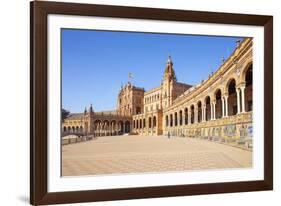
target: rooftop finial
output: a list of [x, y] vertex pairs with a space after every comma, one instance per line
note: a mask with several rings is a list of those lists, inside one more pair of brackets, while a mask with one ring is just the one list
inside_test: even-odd
[[236, 47], [239, 47], [240, 43], [242, 42], [240, 41], [242, 40], [238, 39], [236, 41]]
[[225, 61], [225, 59], [223, 55], [222, 57], [222, 63], [226, 62]]
[[167, 63], [169, 64], [172, 63], [171, 55], [169, 54]]
[[131, 82], [134, 77], [132, 73], [130, 72], [129, 71], [128, 77], [129, 81], [128, 79], [128, 84], [131, 85]]
[[89, 112], [93, 112], [93, 109], [92, 104], [91, 102]]

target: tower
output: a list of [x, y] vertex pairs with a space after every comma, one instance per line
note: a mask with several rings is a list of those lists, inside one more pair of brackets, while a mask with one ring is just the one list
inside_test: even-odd
[[84, 114], [84, 131], [87, 133], [91, 134], [93, 132], [94, 122], [93, 123], [94, 111], [92, 105], [92, 103], [89, 108], [89, 109], [88, 113], [86, 108], [85, 107]]
[[173, 63], [171, 57], [172, 56], [169, 56], [167, 62], [166, 67], [164, 72], [164, 76], [163, 80], [174, 81], [176, 82], [177, 80], [174, 69], [173, 68]]
[[139, 114], [143, 112], [143, 102], [144, 92], [144, 88], [141, 88], [134, 86], [129, 82], [123, 87], [122, 86], [118, 96], [117, 109], [117, 110], [120, 115], [129, 116]]
[[172, 56], [169, 56], [167, 62], [164, 73], [162, 83], [162, 107], [165, 108], [171, 106], [173, 97], [172, 95], [174, 83], [178, 81], [177, 80], [175, 72], [173, 68], [173, 63], [171, 57]]

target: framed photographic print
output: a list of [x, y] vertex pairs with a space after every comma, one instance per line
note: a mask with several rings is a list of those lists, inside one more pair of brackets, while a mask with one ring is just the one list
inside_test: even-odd
[[36, 1], [31, 3], [31, 115], [31, 172], [30, 176], [31, 186], [31, 203], [36, 205], [145, 198], [267, 190], [273, 189], [273, 17], [269, 16], [145, 8]]

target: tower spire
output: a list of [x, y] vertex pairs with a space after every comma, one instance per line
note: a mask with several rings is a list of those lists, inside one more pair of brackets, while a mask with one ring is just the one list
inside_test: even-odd
[[93, 112], [93, 108], [91, 103], [90, 105], [89, 112], [92, 113]]
[[167, 79], [171, 81], [172, 80], [177, 81], [177, 80], [174, 69], [173, 68], [173, 62], [170, 54], [168, 57], [168, 58], [164, 74], [164, 79]]
[[88, 113], [87, 112], [87, 108], [85, 106], [84, 114]]

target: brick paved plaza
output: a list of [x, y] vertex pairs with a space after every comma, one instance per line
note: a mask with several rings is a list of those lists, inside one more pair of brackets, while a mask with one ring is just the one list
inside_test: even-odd
[[173, 137], [169, 139], [163, 136], [118, 136], [100, 137], [94, 140], [62, 146], [62, 176], [90, 175], [94, 175], [120, 173], [138, 173], [149, 172], [172, 171], [197, 170], [233, 168], [240, 168], [251, 167], [252, 163], [252, 152], [234, 147], [204, 140], [188, 138]]

